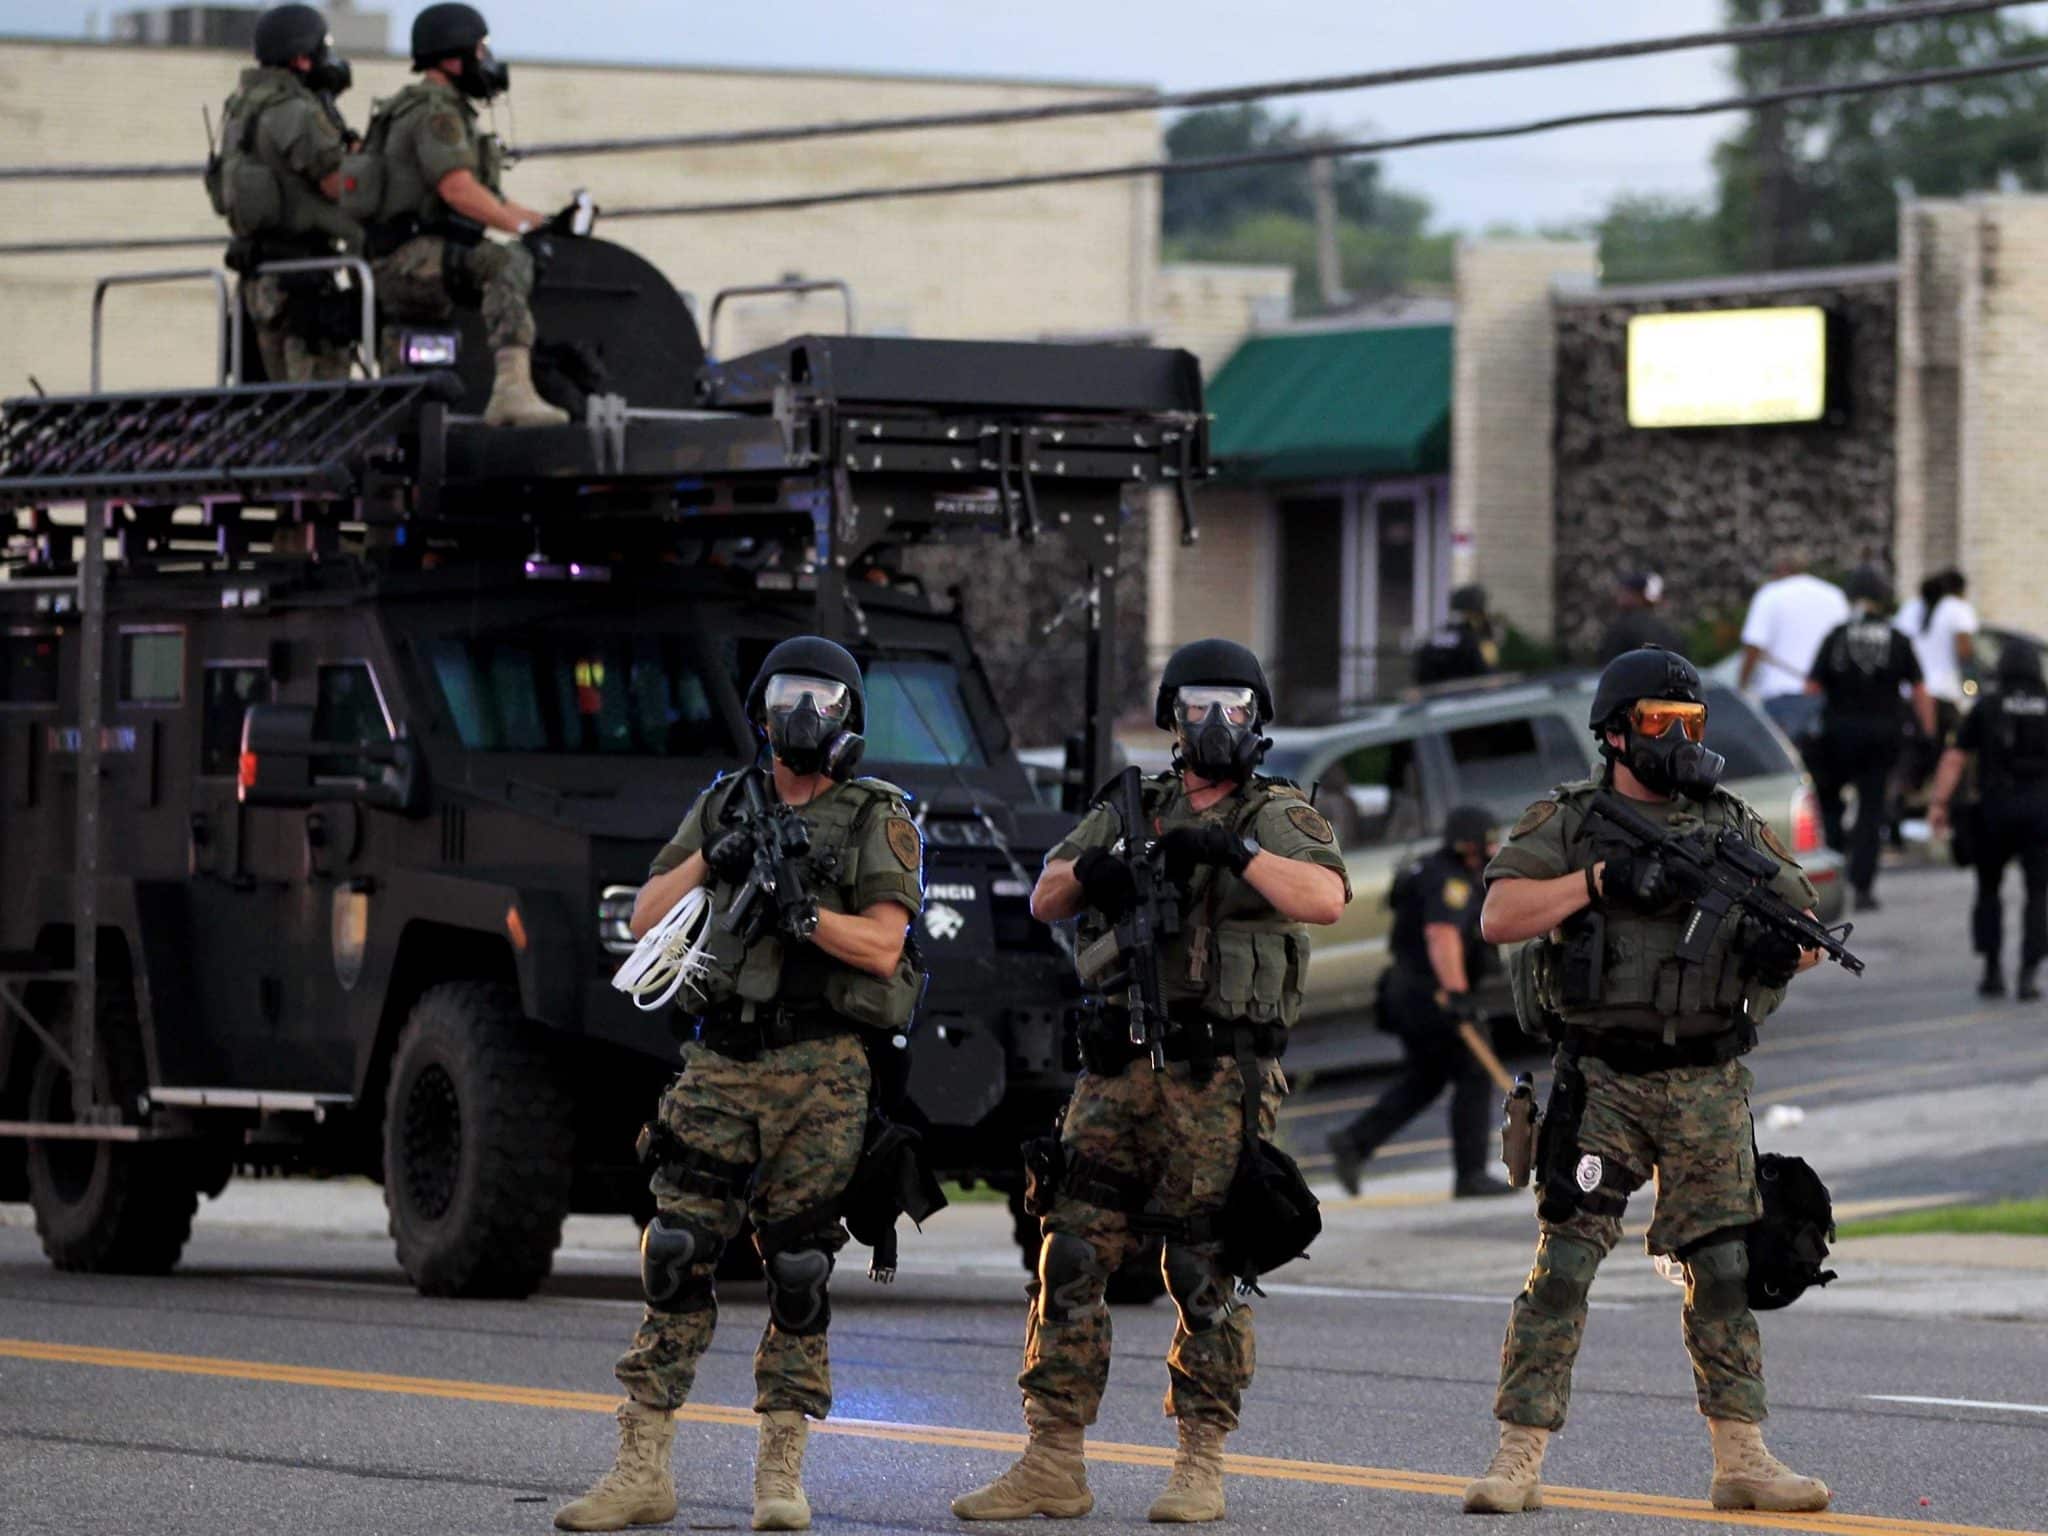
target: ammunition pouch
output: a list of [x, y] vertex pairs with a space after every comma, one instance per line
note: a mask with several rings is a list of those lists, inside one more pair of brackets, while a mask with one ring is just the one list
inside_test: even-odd
[[864, 1028], [887, 1034], [903, 1033], [910, 1028], [925, 994], [928, 979], [914, 936], [907, 938], [896, 968], [887, 979], [844, 965], [835, 966], [825, 983], [824, 998], [827, 1007]]
[[657, 1119], [644, 1124], [635, 1143], [636, 1158], [643, 1166], [653, 1169], [684, 1190], [722, 1201], [737, 1201], [743, 1196], [755, 1173], [754, 1164], [732, 1162], [718, 1158], [681, 1140], [666, 1124]]
[[1606, 940], [1606, 920], [1604, 914], [1587, 908], [1565, 923], [1563, 948], [1557, 959], [1557, 1002], [1561, 1007], [1575, 1009], [1598, 1006], [1603, 1002]]
[[1552, 1043], [1563, 1040], [1566, 1024], [1555, 1010], [1559, 948], [1546, 937], [1538, 937], [1516, 946], [1509, 957], [1508, 972], [1515, 1016], [1522, 1031], [1532, 1038]]
[[283, 229], [286, 219], [286, 194], [278, 175], [254, 154], [243, 154], [232, 159], [221, 179], [224, 209], [232, 231], [238, 235], [258, 235]]

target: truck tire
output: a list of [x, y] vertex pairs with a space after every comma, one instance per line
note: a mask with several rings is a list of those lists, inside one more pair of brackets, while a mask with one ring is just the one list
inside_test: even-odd
[[[189, 1236], [199, 1194], [189, 1148], [176, 1143], [115, 1143], [38, 1138], [27, 1142], [26, 1177], [37, 1230], [46, 1256], [58, 1270], [157, 1275], [175, 1267]], [[117, 976], [105, 976], [98, 994], [97, 1072], [111, 1102], [129, 1104], [147, 1087], [138, 1020], [130, 984]], [[33, 1053], [26, 1108], [30, 1120], [72, 1121], [70, 1070], [40, 1046]]]
[[415, 1003], [397, 1042], [388, 1081], [383, 1138], [385, 1202], [400, 1264], [422, 1295], [525, 1298], [548, 1276], [570, 1205], [574, 1138], [571, 1103], [558, 1084], [548, 1053], [508, 988], [483, 982], [451, 982], [432, 987]]

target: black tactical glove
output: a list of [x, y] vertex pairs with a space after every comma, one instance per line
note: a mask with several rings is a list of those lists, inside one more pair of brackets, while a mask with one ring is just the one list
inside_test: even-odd
[[1742, 971], [1772, 988], [1781, 988], [1789, 984], [1797, 972], [1803, 956], [1803, 949], [1796, 939], [1764, 925], [1752, 917], [1744, 916], [1736, 937], [1736, 946], [1742, 958]]
[[1251, 860], [1251, 852], [1228, 827], [1212, 824], [1176, 827], [1166, 834], [1162, 842], [1166, 876], [1177, 886], [1185, 886], [1198, 868], [1205, 865], [1225, 868], [1241, 875]]
[[806, 897], [803, 902], [779, 908], [777, 926], [783, 934], [799, 942], [810, 942], [819, 924], [819, 907], [815, 898]]
[[1602, 898], [1606, 905], [1616, 910], [1654, 913], [1669, 905], [1675, 896], [1665, 861], [1655, 853], [1623, 846], [1609, 853], [1600, 880]]
[[713, 876], [723, 883], [735, 883], [743, 880], [752, 869], [754, 853], [752, 840], [744, 830], [733, 828], [725, 831], [706, 845], [703, 851], [706, 864]]
[[1128, 861], [1104, 848], [1090, 848], [1079, 855], [1074, 862], [1074, 872], [1087, 903], [1112, 921], [1122, 916], [1134, 902], [1137, 894], [1135, 878]]

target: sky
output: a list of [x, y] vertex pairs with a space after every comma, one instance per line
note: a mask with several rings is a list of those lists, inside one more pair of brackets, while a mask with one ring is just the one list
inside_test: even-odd
[[[481, 0], [501, 56], [973, 75], [1121, 82], [1184, 90], [1560, 47], [1712, 28], [1720, 24], [1720, 0], [1279, 0], [930, 0], [719, 0]], [[1719, 117], [1569, 130], [1520, 140], [1402, 152], [1384, 159], [1387, 181], [1430, 200], [1439, 226], [1474, 232], [1502, 224], [1530, 228], [1590, 220], [1622, 191], [1702, 199], [1711, 192], [1710, 150], [1737, 119]], [[1642, 59], [1292, 100], [1285, 108], [1352, 137], [1487, 125], [1577, 110], [1702, 100], [1733, 93], [1724, 51], [1704, 50]], [[114, 8], [73, 0], [4, 0], [0, 32], [81, 37]], [[401, 46], [417, 4], [391, 3], [394, 42]], [[2018, 14], [2048, 24], [2048, 6], [2028, 5]]]

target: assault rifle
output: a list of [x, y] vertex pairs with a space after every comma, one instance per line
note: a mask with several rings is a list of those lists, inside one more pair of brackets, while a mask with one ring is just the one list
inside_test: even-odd
[[1854, 974], [1861, 975], [1866, 965], [1845, 946], [1853, 925], [1845, 923], [1832, 930], [1790, 903], [1770, 888], [1781, 867], [1771, 855], [1752, 846], [1736, 829], [1724, 827], [1717, 832], [1678, 833], [1656, 824], [1608, 789], [1595, 795], [1587, 819], [1603, 821], [1634, 848], [1655, 853], [1671, 872], [1676, 885], [1694, 904], [1676, 950], [1678, 960], [1702, 964], [1723, 922], [1735, 909], [1767, 930], [1795, 940], [1802, 949], [1817, 949]]
[[749, 769], [741, 774], [740, 786], [743, 802], [736, 824], [752, 842], [753, 864], [747, 878], [721, 918], [720, 927], [750, 943], [775, 926], [797, 933], [806, 921], [815, 921], [815, 905], [806, 888], [799, 862], [810, 850], [810, 829], [796, 808], [768, 800], [760, 771]]
[[1127, 1014], [1130, 1044], [1146, 1051], [1155, 1070], [1163, 1069], [1168, 1018], [1160, 979], [1160, 945], [1178, 932], [1180, 919], [1178, 892], [1165, 875], [1163, 852], [1152, 838], [1143, 805], [1142, 775], [1133, 765], [1119, 774], [1106, 798], [1117, 813], [1124, 831], [1122, 856], [1131, 869], [1136, 894], [1127, 911], [1117, 918], [1111, 930], [1079, 953], [1075, 963], [1085, 983], [1104, 994], [1119, 994]]

